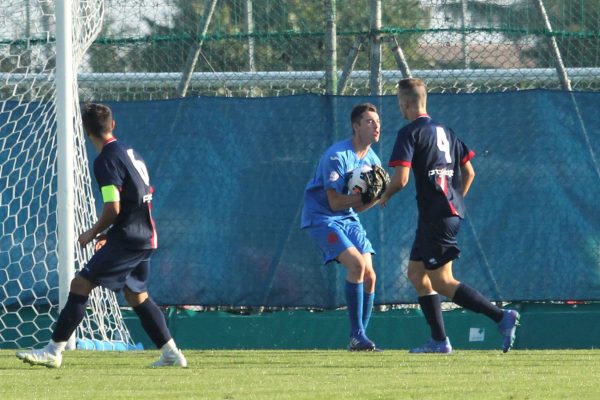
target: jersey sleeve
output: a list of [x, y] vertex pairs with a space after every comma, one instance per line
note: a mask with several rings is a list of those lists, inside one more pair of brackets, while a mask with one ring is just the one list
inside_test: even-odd
[[468, 146], [459, 139], [457, 139], [457, 150], [459, 154], [457, 158], [459, 161], [460, 159], [460, 166], [464, 165], [469, 161], [475, 156], [475, 152], [469, 148], [468, 147]]
[[98, 158], [94, 163], [94, 173], [97, 181], [100, 188], [111, 185], [122, 187], [125, 175], [123, 169], [116, 160], [108, 159], [110, 158]]
[[344, 194], [345, 178], [345, 167], [341, 155], [335, 154], [327, 154], [324, 156], [322, 173], [323, 186], [325, 190], [333, 189], [338, 192]]
[[392, 167], [403, 166], [407, 167], [411, 167], [412, 161], [415, 145], [415, 141], [413, 135], [412, 136], [408, 130], [401, 129], [398, 133], [389, 161], [388, 166]]

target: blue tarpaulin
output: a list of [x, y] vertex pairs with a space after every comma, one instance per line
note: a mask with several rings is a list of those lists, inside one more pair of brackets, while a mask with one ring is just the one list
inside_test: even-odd
[[[230, 98], [208, 97], [170, 100], [109, 103], [115, 114], [117, 138], [135, 148], [144, 157], [155, 189], [153, 207], [160, 245], [152, 260], [151, 295], [161, 305], [252, 306], [334, 308], [345, 304], [343, 292], [345, 271], [340, 265], [322, 265], [319, 250], [299, 225], [304, 186], [313, 174], [320, 155], [332, 143], [352, 135], [349, 117], [353, 105], [368, 101], [379, 107], [382, 124], [382, 141], [373, 148], [386, 165], [398, 130], [406, 122], [399, 112], [395, 96], [371, 97], [337, 97], [301, 95], [275, 98]], [[452, 127], [477, 156], [472, 161], [477, 176], [466, 200], [467, 213], [459, 236], [463, 256], [454, 263], [455, 276], [494, 300], [600, 300], [600, 112], [600, 93], [535, 90], [484, 94], [430, 94], [428, 110], [432, 117]], [[395, 196], [385, 210], [374, 208], [360, 215], [377, 253], [373, 259], [378, 274], [376, 304], [416, 303], [416, 294], [408, 282], [405, 273], [417, 218], [413, 177], [407, 188]]]

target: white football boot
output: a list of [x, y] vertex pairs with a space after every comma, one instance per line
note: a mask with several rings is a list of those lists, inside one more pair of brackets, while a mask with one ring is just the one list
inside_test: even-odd
[[33, 366], [36, 365], [44, 366], [48, 368], [59, 368], [62, 363], [62, 353], [55, 354], [51, 353], [45, 348], [41, 349], [28, 351], [20, 351], [16, 353], [16, 356], [24, 362], [29, 364]]
[[179, 349], [171, 350], [162, 352], [160, 358], [150, 366], [154, 368], [161, 367], [168, 367], [170, 366], [186, 368], [187, 366], [187, 361], [184, 355]]

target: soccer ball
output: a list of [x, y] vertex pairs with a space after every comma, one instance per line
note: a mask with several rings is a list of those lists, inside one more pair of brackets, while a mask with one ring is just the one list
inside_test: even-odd
[[349, 177], [347, 185], [350, 193], [364, 193], [367, 189], [367, 183], [365, 180], [365, 174], [373, 169], [368, 165], [364, 165], [353, 170], [349, 173]]

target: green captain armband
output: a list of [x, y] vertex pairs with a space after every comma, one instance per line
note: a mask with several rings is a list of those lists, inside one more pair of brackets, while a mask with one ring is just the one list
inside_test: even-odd
[[113, 185], [107, 185], [109, 186], [104, 186], [101, 188], [102, 198], [104, 203], [120, 201], [120, 194], [118, 189], [117, 186]]

